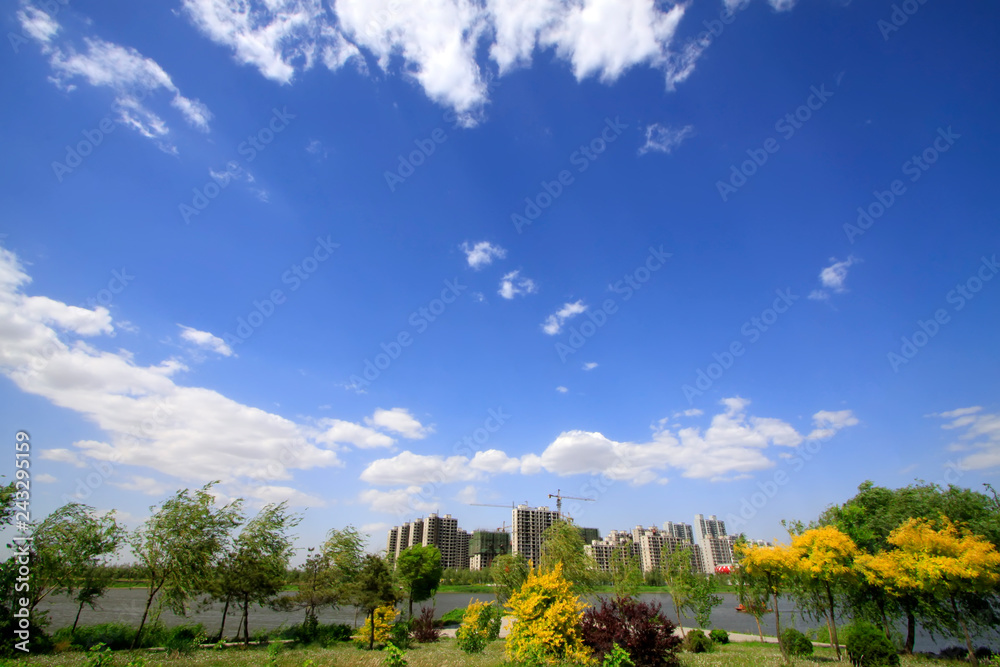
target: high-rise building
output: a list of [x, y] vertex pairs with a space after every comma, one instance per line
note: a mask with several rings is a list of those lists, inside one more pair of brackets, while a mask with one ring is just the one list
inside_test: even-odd
[[520, 505], [512, 510], [512, 527], [511, 540], [513, 553], [523, 555], [537, 567], [540, 561], [541, 551], [542, 535], [546, 529], [559, 519], [559, 513], [546, 507], [531, 507], [527, 505]]
[[694, 534], [692, 526], [689, 524], [683, 523], [676, 523], [668, 521], [664, 523], [662, 531], [668, 535], [694, 544]]
[[609, 571], [616, 551], [625, 552], [639, 558], [639, 546], [634, 539], [634, 531], [622, 531], [612, 530], [602, 540], [594, 539], [591, 543], [584, 546], [585, 553], [594, 558], [600, 570], [605, 572]]
[[387, 540], [387, 553], [397, 558], [400, 552], [413, 545], [434, 546], [438, 548], [442, 555], [441, 563], [444, 568], [468, 569], [469, 565], [469, 534], [458, 527], [457, 520], [448, 513], [442, 517], [433, 512], [426, 519], [419, 518], [407, 524], [389, 529]]
[[511, 553], [511, 537], [510, 533], [499, 531], [491, 531], [477, 530], [472, 533], [469, 543], [469, 567], [473, 570], [481, 570], [489, 568], [495, 557]]
[[660, 569], [663, 564], [663, 555], [673, 553], [679, 549], [688, 548], [691, 553], [691, 565], [697, 571], [703, 571], [703, 563], [700, 549], [690, 538], [677, 536], [687, 533], [670, 530], [666, 527], [661, 530], [654, 527], [638, 530], [638, 543], [643, 572], [646, 573]]
[[717, 519], [716, 515], [710, 515], [707, 519], [701, 514], [695, 515], [694, 530], [697, 541], [701, 549], [704, 562], [704, 571], [708, 573], [714, 573], [718, 567], [732, 565], [734, 560], [733, 547], [736, 537], [727, 535], [724, 521]]

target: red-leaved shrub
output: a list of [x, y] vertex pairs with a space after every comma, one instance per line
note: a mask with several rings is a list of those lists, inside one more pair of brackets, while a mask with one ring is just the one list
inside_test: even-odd
[[423, 643], [436, 642], [439, 638], [439, 632], [434, 623], [434, 609], [430, 607], [423, 607], [420, 614], [412, 620], [411, 627], [413, 638], [418, 642]]
[[600, 607], [587, 609], [582, 620], [583, 642], [594, 650], [594, 656], [600, 662], [616, 643], [627, 651], [635, 667], [657, 667], [679, 665], [678, 654], [681, 640], [673, 635], [675, 625], [665, 617], [660, 604], [642, 602], [629, 598], [609, 600], [602, 600]]

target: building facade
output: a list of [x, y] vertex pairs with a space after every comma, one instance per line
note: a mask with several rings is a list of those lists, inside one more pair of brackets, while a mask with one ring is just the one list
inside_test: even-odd
[[469, 533], [459, 528], [456, 519], [449, 514], [442, 516], [433, 513], [424, 518], [418, 518], [411, 522], [389, 529], [387, 537], [387, 554], [394, 558], [398, 558], [400, 552], [411, 546], [418, 545], [437, 547], [442, 555], [441, 563], [443, 568], [469, 569]]
[[498, 556], [511, 553], [511, 537], [510, 533], [499, 531], [491, 531], [477, 530], [472, 533], [469, 543], [469, 567], [473, 570], [482, 570], [487, 569], [491, 566], [494, 559]]

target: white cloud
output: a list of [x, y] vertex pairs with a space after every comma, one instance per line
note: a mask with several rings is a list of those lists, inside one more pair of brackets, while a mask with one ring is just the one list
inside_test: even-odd
[[521, 467], [521, 462], [518, 458], [509, 456], [500, 450], [492, 449], [477, 452], [473, 458], [469, 463], [470, 468], [489, 473], [515, 473], [519, 471]]
[[178, 324], [182, 331], [181, 338], [201, 348], [214, 352], [223, 356], [233, 356], [233, 349], [220, 338], [208, 332], [200, 331], [193, 328]]
[[447, 483], [477, 479], [481, 476], [480, 471], [471, 467], [469, 459], [463, 456], [420, 455], [407, 450], [391, 458], [379, 459], [369, 464], [359, 477], [364, 481], [381, 486], [424, 484], [429, 483]]
[[367, 424], [397, 433], [408, 439], [423, 439], [435, 431], [433, 425], [424, 426], [405, 409], [399, 407], [386, 410], [381, 408], [377, 409], [372, 417], [364, 419]]
[[463, 504], [471, 504], [479, 502], [478, 499], [478, 488], [472, 485], [468, 485], [459, 491], [455, 498], [459, 502]]
[[436, 506], [432, 501], [422, 498], [420, 486], [413, 485], [404, 488], [389, 490], [368, 489], [359, 493], [359, 499], [366, 504], [373, 511], [402, 516], [418, 512], [428, 512], [436, 510]]
[[640, 155], [653, 151], [669, 154], [686, 139], [693, 135], [694, 128], [690, 124], [679, 129], [654, 123], [646, 127], [646, 138], [645, 143], [639, 150]]
[[509, 300], [513, 299], [518, 295], [530, 294], [537, 292], [537, 287], [533, 280], [519, 276], [521, 271], [517, 270], [512, 272], [505, 274], [501, 280], [498, 294], [504, 298]]
[[138, 475], [131, 475], [127, 481], [114, 481], [110, 482], [112, 486], [125, 490], [138, 492], [153, 496], [162, 496], [174, 490], [174, 485], [156, 480], [152, 478]]
[[[54, 38], [61, 28], [52, 16], [31, 7], [17, 13], [24, 31], [39, 43], [54, 73], [49, 79], [68, 92], [75, 89], [75, 79], [82, 79], [92, 86], [109, 88], [116, 94], [115, 105], [121, 123], [134, 129], [148, 138], [160, 140], [170, 132], [165, 122], [154, 112], [146, 106], [145, 100], [150, 94], [162, 89], [173, 96], [170, 103], [180, 113], [187, 123], [199, 130], [207, 132], [212, 115], [206, 106], [197, 100], [185, 97], [158, 63], [144, 56], [135, 49], [95, 38], [84, 38], [85, 51], [81, 52], [68, 42], [56, 44]], [[168, 153], [176, 153], [176, 149], [170, 144], [159, 141], [160, 147]]]
[[54, 483], [58, 481], [57, 478], [50, 474], [46, 473], [42, 473], [38, 474], [35, 474], [32, 478], [34, 481], [42, 483]]
[[46, 399], [54, 405], [77, 413], [103, 431], [103, 440], [79, 440], [69, 449], [45, 449], [39, 457], [83, 466], [88, 460], [150, 469], [190, 484], [219, 479], [228, 484], [292, 479], [292, 470], [340, 466], [341, 462], [315, 429], [263, 410], [237, 402], [213, 390], [179, 384], [174, 378], [186, 368], [172, 358], [155, 365], [137, 365], [128, 351], [106, 352], [77, 337], [114, 333], [102, 308], [91, 311], [23, 293], [30, 280], [14, 253], [0, 247], [0, 372], [23, 392]]
[[[535, 54], [545, 52], [569, 64], [577, 80], [593, 76], [609, 84], [638, 64], [662, 70], [668, 91], [687, 78], [709, 42], [691, 41], [675, 48], [675, 34], [689, 3], [664, 4], [649, 0], [368, 0], [337, 0], [328, 11], [320, 0], [183, 0], [184, 9], [194, 25], [208, 38], [231, 49], [237, 61], [257, 68], [265, 77], [284, 84], [293, 81], [296, 72], [310, 69], [318, 60], [334, 71], [353, 60], [364, 73], [370, 71], [364, 57], [371, 57], [384, 73], [411, 78], [429, 98], [456, 111], [460, 121], [470, 126], [479, 120], [488, 101], [490, 72], [487, 63], [477, 62], [477, 53], [487, 52], [502, 76], [515, 68], [529, 66]], [[790, 0], [770, 0], [773, 7], [790, 8]]]
[[583, 304], [582, 299], [572, 303], [567, 302], [554, 314], [549, 316], [545, 321], [542, 326], [543, 331], [549, 335], [556, 335], [560, 333], [565, 322], [569, 319], [584, 312], [587, 307]]
[[810, 293], [809, 298], [815, 300], [829, 300], [830, 292], [837, 293], [842, 293], [847, 291], [845, 284], [848, 274], [848, 269], [854, 264], [860, 261], [853, 256], [849, 256], [846, 260], [839, 261], [835, 258], [831, 258], [832, 264], [821, 271], [819, 275], [820, 281], [825, 289], [817, 289]]
[[335, 419], [326, 418], [318, 421], [318, 426], [323, 430], [315, 437], [316, 441], [332, 445], [337, 444], [350, 444], [363, 449], [382, 447], [391, 447], [395, 441], [392, 437], [356, 423]]
[[583, 370], [588, 371], [592, 370], [598, 367], [598, 363], [594, 362], [587, 362], [583, 364]]
[[491, 244], [487, 241], [482, 241], [472, 245], [466, 242], [462, 244], [461, 248], [466, 255], [468, 265], [474, 269], [478, 270], [492, 263], [494, 259], [503, 259], [506, 255], [506, 250], [499, 246]]
[[981, 405], [935, 414], [929, 416], [950, 420], [942, 425], [942, 429], [951, 430], [963, 429], [958, 442], [950, 443], [948, 450], [971, 452], [959, 461], [959, 465], [966, 470], [986, 470], [1000, 467], [1000, 414], [983, 412]]
[[569, 392], [568, 388], [564, 386], [556, 386], [556, 391], [564, 394]]

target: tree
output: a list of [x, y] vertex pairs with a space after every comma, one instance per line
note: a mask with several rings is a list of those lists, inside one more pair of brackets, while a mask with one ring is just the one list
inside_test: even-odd
[[561, 570], [566, 580], [570, 581], [577, 594], [587, 594], [593, 592], [600, 576], [596, 561], [585, 552], [581, 532], [569, 520], [558, 520], [553, 523], [543, 532], [540, 561], [538, 568], [540, 572], [551, 572], [556, 566], [561, 564]]
[[490, 575], [495, 587], [495, 594], [499, 604], [505, 604], [515, 592], [519, 590], [529, 576], [531, 569], [528, 559], [523, 554], [505, 554], [495, 558], [490, 569]]
[[957, 527], [948, 517], [943, 517], [937, 529], [932, 522], [922, 519], [910, 519], [890, 534], [888, 542], [896, 548], [874, 556], [864, 555], [859, 557], [859, 565], [871, 581], [897, 591], [904, 590], [918, 591], [932, 596], [948, 604], [952, 613], [949, 624], [956, 629], [960, 628], [966, 642], [970, 663], [978, 665], [965, 616], [959, 609], [959, 601], [963, 596], [994, 595], [1000, 582], [1000, 553], [987, 539]]
[[[773, 547], [757, 546], [742, 547], [740, 555], [741, 567], [745, 569], [746, 576], [759, 582], [773, 596], [775, 620], [776, 636], [781, 638], [780, 617], [778, 602], [779, 596], [783, 591], [789, 577], [796, 569], [797, 557], [788, 545], [777, 544]], [[779, 647], [786, 662], [789, 661], [787, 650], [783, 643], [779, 642]]]
[[689, 570], [687, 574], [687, 600], [683, 608], [691, 612], [694, 617], [699, 628], [706, 629], [711, 628], [711, 613], [715, 607], [722, 603], [723, 599], [715, 594], [718, 589], [717, 579], [712, 575], [707, 575]]
[[15, 487], [16, 483], [13, 481], [8, 484], [0, 486], [0, 527], [13, 523], [14, 514], [16, 510], [15, 501], [17, 491]]
[[671, 551], [667, 547], [663, 548], [661, 563], [665, 585], [671, 597], [682, 636], [686, 638], [683, 625], [683, 619], [681, 615], [681, 609], [687, 606], [690, 593], [689, 586], [693, 569], [691, 547], [685, 546]]
[[364, 557], [357, 577], [356, 584], [352, 591], [353, 603], [359, 608], [365, 611], [371, 623], [371, 632], [369, 640], [369, 650], [374, 649], [375, 610], [384, 605], [394, 605], [397, 599], [391, 572], [384, 559], [376, 555], [370, 554]]
[[[293, 539], [287, 532], [301, 521], [301, 517], [288, 513], [286, 501], [279, 504], [268, 504], [252, 519], [245, 525], [218, 567], [221, 573], [221, 593], [226, 596], [227, 610], [230, 599], [238, 601], [242, 614], [241, 622], [245, 644], [249, 645], [249, 611], [252, 603], [262, 606], [269, 603], [283, 589], [288, 563], [293, 553]], [[225, 621], [225, 613], [219, 635], [221, 639]]]
[[515, 619], [507, 638], [505, 649], [508, 659], [518, 662], [532, 660], [547, 663], [553, 661], [577, 662], [584, 663], [588, 661], [590, 650], [582, 641], [582, 617], [586, 606], [575, 592], [571, 583], [562, 576], [562, 563], [557, 561], [549, 571], [533, 570], [523, 586], [510, 599], [507, 605]]
[[441, 552], [437, 547], [433, 546], [414, 545], [400, 552], [396, 562], [396, 573], [407, 592], [409, 607], [409, 618], [413, 618], [413, 603], [429, 599], [436, 591], [440, 583], [443, 570], [441, 566]]
[[818, 590], [826, 596], [823, 598], [831, 640], [836, 650], [837, 660], [841, 659], [840, 647], [838, 641], [835, 616], [834, 590], [849, 579], [853, 573], [853, 560], [859, 553], [857, 547], [849, 537], [832, 525], [810, 529], [792, 538], [791, 547], [797, 560], [796, 572], [807, 589]]
[[750, 576], [745, 568], [738, 566], [734, 573], [734, 581], [738, 599], [745, 612], [753, 616], [757, 624], [760, 641], [764, 641], [761, 624], [761, 619], [763, 615], [769, 612], [770, 594], [762, 580]]
[[621, 600], [635, 597], [644, 581], [640, 563], [638, 557], [633, 553], [630, 545], [621, 545], [614, 548], [611, 555], [610, 567], [612, 578], [612, 585], [617, 599]]
[[132, 643], [133, 650], [138, 644], [153, 601], [162, 590], [164, 600], [176, 613], [184, 614], [187, 602], [194, 593], [208, 589], [208, 580], [225, 552], [231, 531], [242, 522], [242, 498], [218, 508], [210, 491], [216, 482], [212, 482], [192, 493], [189, 489], [180, 490], [159, 507], [150, 507], [152, 514], [130, 537], [130, 542], [137, 559], [140, 571], [147, 581], [147, 598], [140, 624]]

